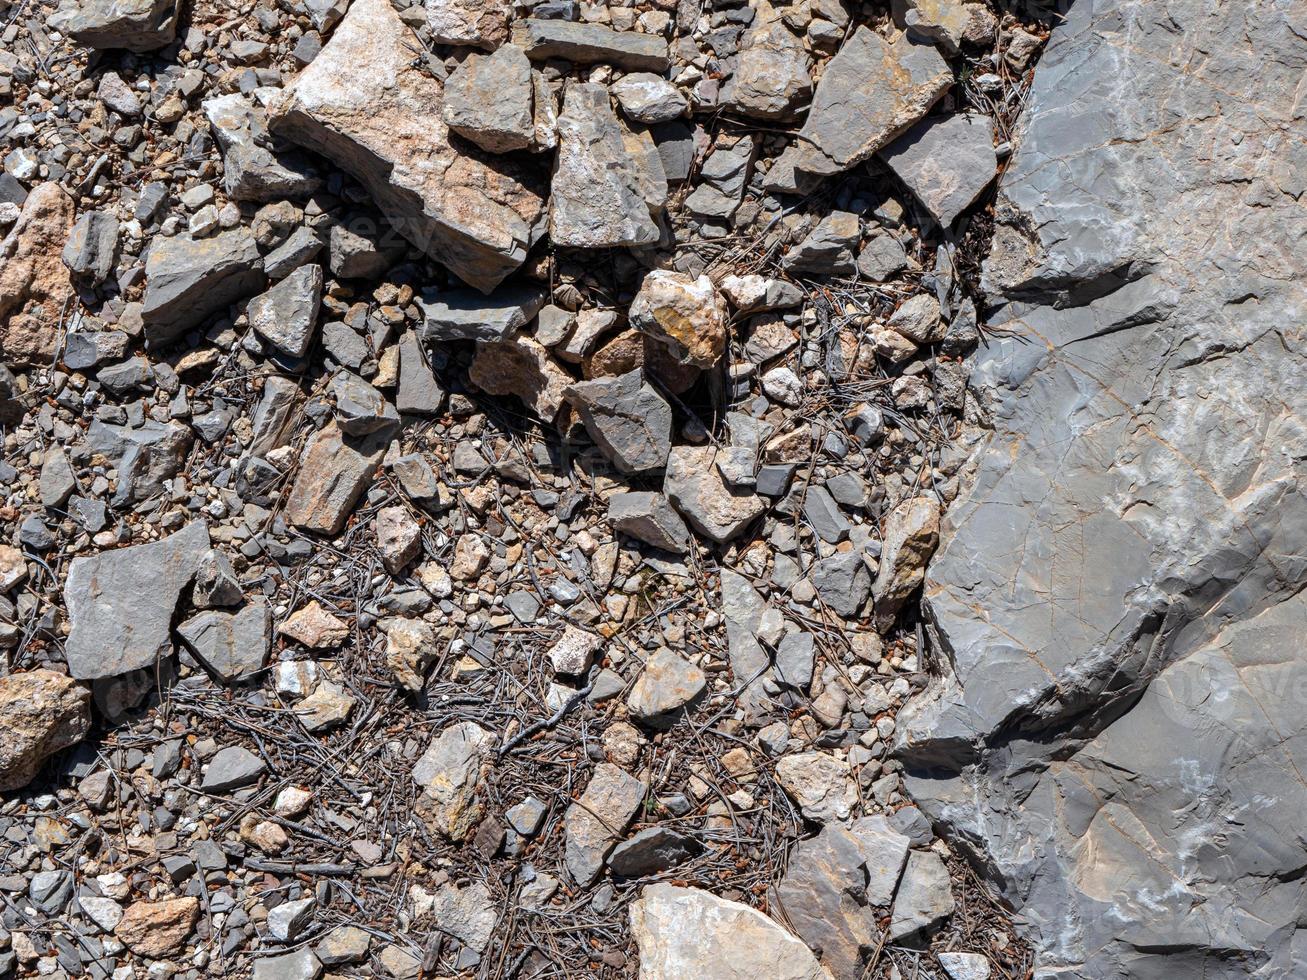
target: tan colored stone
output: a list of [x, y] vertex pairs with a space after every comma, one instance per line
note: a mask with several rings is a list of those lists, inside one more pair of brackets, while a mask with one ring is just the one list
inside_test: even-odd
[[54, 753], [83, 740], [90, 727], [90, 693], [67, 676], [45, 669], [36, 669], [0, 678], [0, 791], [19, 789], [32, 781], [44, 760]]
[[655, 269], [647, 275], [629, 309], [629, 318], [632, 325], [662, 343], [679, 362], [701, 368], [711, 368], [721, 357], [726, 343], [727, 306], [710, 279], [702, 275], [696, 279], [682, 273]]
[[61, 260], [62, 251], [75, 221], [74, 201], [57, 183], [39, 184], [29, 195], [18, 220], [0, 245], [0, 348], [6, 362], [17, 364], [45, 363], [51, 361], [58, 347], [60, 324], [67, 305], [74, 295], [69, 272]]
[[525, 184], [514, 163], [490, 157], [468, 145], [454, 150], [442, 115], [443, 89], [441, 81], [415, 64], [415, 55], [425, 48], [387, 0], [355, 0], [324, 49], [269, 108], [270, 125], [277, 133], [325, 156], [360, 180], [398, 231], [469, 284], [488, 292], [521, 264], [537, 236], [544, 211], [543, 195]]
[[564, 403], [564, 392], [573, 379], [554, 362], [544, 347], [528, 336], [520, 335], [510, 340], [502, 342], [479, 343], [475, 357], [469, 369], [469, 379], [482, 390], [493, 395], [515, 395], [545, 421], [553, 421]]
[[932, 496], [919, 496], [899, 504], [890, 514], [885, 523], [880, 570], [873, 587], [877, 625], [883, 630], [889, 627], [905, 601], [923, 582], [927, 564], [938, 546], [941, 510], [938, 501]]
[[311, 649], [326, 649], [338, 646], [348, 638], [350, 630], [346, 623], [323, 608], [317, 600], [313, 600], [290, 616], [287, 620], [278, 627], [278, 633], [298, 642]]
[[115, 937], [137, 955], [153, 959], [158, 959], [177, 955], [184, 950], [187, 939], [199, 916], [199, 901], [192, 896], [153, 902], [141, 901], [129, 906], [114, 931]]
[[428, 24], [434, 41], [444, 44], [496, 48], [507, 40], [512, 8], [505, 0], [426, 0], [425, 5]]

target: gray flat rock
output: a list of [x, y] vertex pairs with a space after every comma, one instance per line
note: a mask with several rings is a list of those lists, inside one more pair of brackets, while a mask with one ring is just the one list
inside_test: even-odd
[[[1302, 779], [1301, 636], [1307, 620], [1307, 497], [1304, 493], [1304, 354], [1284, 331], [1307, 311], [1307, 251], [1301, 248], [1301, 145], [1283, 139], [1300, 122], [1302, 41], [1289, 27], [1292, 5], [1267, 1], [1238, 7], [1106, 0], [1072, 6], [1035, 72], [1016, 151], [1000, 185], [995, 238], [984, 283], [1003, 306], [989, 324], [1014, 332], [975, 354], [972, 374], [993, 429], [978, 433], [974, 475], [949, 513], [923, 588], [944, 671], [897, 719], [909, 790], [927, 815], [992, 873], [1036, 947], [1036, 973], [1083, 980], [1137, 976], [1295, 977], [1301, 970], [1301, 813], [1307, 801]], [[1204, 147], [1229, 146], [1215, 159]]]
[[322, 266], [314, 264], [298, 267], [270, 289], [250, 302], [247, 311], [250, 323], [258, 333], [280, 350], [295, 358], [304, 357], [311, 344], [319, 311], [324, 278]]
[[527, 18], [514, 24], [514, 40], [524, 47], [529, 57], [536, 61], [560, 59], [579, 64], [602, 62], [632, 71], [664, 72], [669, 64], [667, 41], [658, 36], [627, 31], [616, 31], [603, 25], [551, 19]]
[[249, 785], [257, 780], [266, 771], [267, 766], [263, 759], [241, 746], [229, 746], [218, 751], [209, 762], [201, 783], [201, 789], [207, 792], [220, 794]]
[[497, 290], [490, 297], [470, 290], [452, 290], [430, 293], [417, 300], [425, 318], [419, 330], [422, 340], [428, 343], [455, 340], [505, 341], [534, 318], [548, 298], [545, 291], [535, 286], [509, 286]]
[[179, 625], [178, 633], [192, 654], [225, 683], [234, 682], [260, 670], [266, 665], [271, 637], [271, 613], [266, 601], [257, 598], [236, 613], [213, 610], [202, 612]]
[[211, 237], [197, 239], [184, 234], [168, 238], [156, 238], [150, 247], [146, 263], [146, 287], [141, 314], [147, 339], [153, 345], [167, 344], [225, 309], [234, 302], [259, 291], [265, 282], [261, 258], [255, 240], [247, 228], [240, 227]]
[[879, 157], [909, 188], [939, 225], [947, 230], [994, 179], [998, 163], [994, 148], [992, 122], [989, 117], [966, 113], [923, 120], [879, 152]]
[[643, 372], [638, 369], [619, 376], [579, 382], [567, 388], [566, 396], [576, 409], [588, 432], [618, 470], [626, 475], [662, 471], [671, 448], [672, 411], [667, 402], [643, 377]]
[[64, 590], [71, 628], [64, 649], [70, 674], [77, 679], [106, 678], [148, 666], [172, 655], [173, 647], [170, 633], [174, 612], [183, 589], [189, 585], [209, 546], [208, 527], [200, 520], [162, 540], [73, 559]]

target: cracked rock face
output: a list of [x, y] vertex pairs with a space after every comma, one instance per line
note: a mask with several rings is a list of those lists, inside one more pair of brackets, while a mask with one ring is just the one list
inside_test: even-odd
[[499, 161], [492, 166], [472, 149], [454, 150], [442, 114], [442, 82], [413, 66], [413, 53], [423, 47], [387, 0], [357, 0], [321, 52], [269, 110], [273, 131], [325, 156], [360, 180], [399, 233], [472, 286], [488, 292], [521, 264], [538, 233], [545, 202], [541, 195], [516, 179], [511, 168]]
[[1304, 785], [1303, 629], [1307, 622], [1307, 505], [1302, 484], [1307, 441], [1302, 333], [1307, 301], [1302, 194], [1301, 79], [1307, 55], [1291, 4], [1272, 0], [1217, 9], [1193, 0], [1159, 4], [1081, 0], [1057, 29], [1036, 74], [1013, 161], [1003, 179], [987, 284], [1008, 302], [990, 322], [1011, 332], [976, 355], [973, 383], [990, 397], [991, 430], [978, 441], [970, 490], [947, 515], [924, 592], [940, 677], [898, 720], [909, 789], [932, 818], [970, 851], [1028, 923], [1043, 977], [1300, 976]]

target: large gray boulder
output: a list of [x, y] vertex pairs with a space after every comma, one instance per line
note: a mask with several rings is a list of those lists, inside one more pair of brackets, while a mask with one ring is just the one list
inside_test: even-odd
[[1307, 51], [1293, 0], [1217, 6], [1198, 1], [1081, 0], [1058, 27], [1035, 77], [1012, 162], [1003, 179], [986, 286], [1007, 302], [990, 323], [1006, 331], [977, 355], [973, 372], [992, 428], [978, 442], [969, 488], [947, 516], [924, 589], [937, 678], [898, 719], [907, 788], [941, 829], [988, 871], [1026, 924], [1043, 978], [1301, 977], [1307, 968], [1300, 914], [1307, 897], [1300, 815], [1307, 804], [1304, 634], [1307, 578], [1307, 392], [1301, 332], [1307, 313], [1301, 82]]

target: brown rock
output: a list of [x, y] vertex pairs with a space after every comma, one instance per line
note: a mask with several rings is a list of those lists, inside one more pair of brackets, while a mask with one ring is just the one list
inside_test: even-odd
[[938, 545], [940, 525], [940, 506], [933, 496], [921, 496], [899, 503], [886, 520], [879, 574], [873, 586], [877, 625], [883, 631], [891, 625], [896, 614], [911, 593], [921, 586], [924, 579], [926, 566]]
[[709, 368], [715, 365], [724, 351], [726, 339], [727, 305], [707, 275], [696, 278], [675, 271], [655, 270], [647, 275], [629, 309], [629, 320], [632, 325], [657, 340], [669, 350], [677, 361], [700, 368]]
[[349, 627], [345, 622], [323, 609], [317, 600], [313, 600], [290, 616], [287, 620], [278, 627], [279, 633], [312, 649], [324, 649], [338, 646], [349, 636]]
[[543, 195], [523, 183], [514, 164], [488, 156], [469, 145], [454, 149], [443, 116], [443, 82], [420, 68], [414, 57], [425, 48], [387, 0], [355, 0], [324, 49], [269, 108], [270, 126], [281, 135], [325, 156], [360, 180], [398, 231], [470, 285], [488, 292], [522, 263], [537, 234], [544, 207]]
[[182, 952], [199, 915], [199, 901], [192, 896], [154, 902], [140, 901], [128, 907], [114, 931], [115, 936], [134, 953], [147, 958], [158, 959], [176, 955]]
[[10, 675], [0, 679], [0, 791], [19, 789], [31, 782], [45, 759], [54, 753], [79, 742], [90, 728], [90, 692], [64, 675], [43, 668]]
[[60, 256], [75, 221], [75, 207], [72, 198], [53, 182], [39, 185], [29, 194], [18, 220], [0, 245], [0, 348], [7, 363], [28, 364], [51, 361], [57, 349], [60, 325], [65, 306], [74, 296], [69, 273]]
[[564, 403], [564, 392], [573, 379], [554, 362], [544, 347], [532, 338], [520, 335], [505, 342], [478, 343], [475, 357], [469, 369], [469, 379], [482, 390], [493, 395], [514, 395], [546, 421], [553, 421]]
[[359, 437], [345, 436], [334, 422], [312, 435], [305, 446], [297, 475], [286, 504], [285, 513], [287, 520], [303, 529], [333, 535], [340, 531], [358, 499], [371, 483], [387, 443], [387, 432], [381, 431]]

